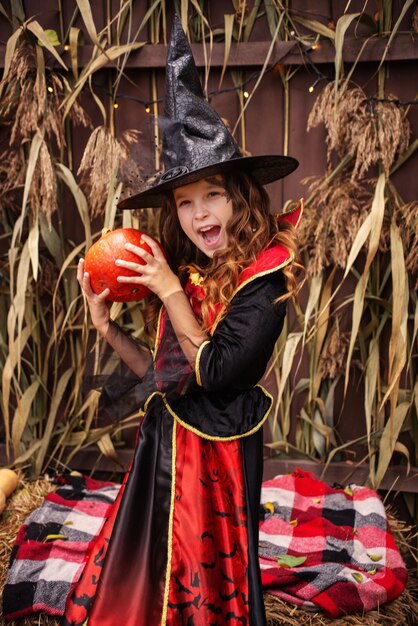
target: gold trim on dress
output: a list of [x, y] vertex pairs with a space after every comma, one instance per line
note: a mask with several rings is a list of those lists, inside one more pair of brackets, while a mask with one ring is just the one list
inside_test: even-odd
[[157, 325], [155, 342], [154, 343], [154, 348], [152, 352], [153, 359], [155, 362], [155, 360], [159, 345], [161, 320], [162, 316], [163, 308], [163, 306], [161, 306], [158, 313]]
[[144, 404], [144, 409], [143, 407], [144, 416], [148, 409], [148, 406], [150, 402], [155, 395], [159, 395], [161, 396], [165, 395], [161, 392], [159, 391], [154, 391], [148, 396]]
[[[287, 216], [291, 215], [300, 209], [302, 214], [304, 207], [304, 197], [300, 198], [299, 202], [294, 208], [290, 209], [287, 211], [283, 211], [279, 213], [273, 215], [279, 220]], [[299, 219], [297, 224], [299, 224], [300, 218]], [[296, 224], [294, 227], [296, 228]]]
[[298, 208], [300, 208], [300, 211], [298, 219], [294, 227], [296, 229], [298, 228], [303, 214], [304, 212], [304, 198], [301, 198], [300, 200], [300, 204]]
[[170, 406], [163, 395], [163, 401], [167, 410], [180, 425], [200, 437], [212, 441], [231, 441], [251, 435], [259, 430], [266, 420], [270, 412], [273, 401], [273, 398], [269, 392], [260, 385], [256, 385], [255, 387], [259, 387], [270, 401], [270, 405], [263, 417], [257, 425], [250, 430], [240, 435], [228, 436], [223, 437], [219, 436], [208, 435], [183, 421], [174, 411]]
[[172, 473], [171, 482], [171, 492], [170, 503], [169, 520], [168, 535], [167, 558], [165, 584], [162, 615], [161, 622], [161, 626], [166, 626], [167, 612], [169, 594], [171, 570], [173, 541], [172, 537], [173, 529], [174, 507], [175, 501], [176, 475], [176, 427], [177, 425], [176, 420], [173, 420], [172, 449], [172, 460], [171, 469]]
[[200, 372], [200, 360], [202, 351], [205, 346], [210, 343], [210, 340], [205, 340], [200, 346], [198, 350], [195, 362], [195, 371], [197, 384], [200, 386], [204, 386], [202, 384]]

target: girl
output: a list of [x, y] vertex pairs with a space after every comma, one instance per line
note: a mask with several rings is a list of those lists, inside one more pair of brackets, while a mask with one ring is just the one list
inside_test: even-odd
[[[286, 298], [295, 293], [294, 265], [295, 247], [293, 228], [285, 221], [280, 222], [269, 213], [269, 199], [261, 184], [290, 173], [297, 163], [288, 157], [241, 157], [227, 129], [202, 97], [196, 71], [183, 31], [176, 19], [168, 56], [166, 108], [170, 122], [165, 129], [166, 174], [151, 188], [120, 204], [121, 208], [162, 205], [159, 224], [160, 238], [166, 257], [149, 237], [143, 236], [152, 249], [152, 255], [128, 243], [126, 247], [146, 265], [117, 260], [116, 264], [138, 273], [134, 278], [119, 277], [119, 281], [145, 285], [154, 293], [146, 314], [151, 325], [159, 306], [153, 353], [129, 339], [110, 318], [106, 291], [94, 295], [81, 260], [78, 269], [78, 279], [86, 297], [94, 326], [129, 366], [152, 390], [145, 402], [134, 459], [109, 518], [89, 558], [81, 580], [69, 602], [63, 624], [83, 624], [88, 616], [88, 626], [209, 626], [264, 626], [265, 618], [258, 561], [258, 513], [262, 473], [262, 426], [271, 407], [272, 397], [257, 383], [262, 377], [283, 325]], [[207, 133], [206, 151], [200, 146]]]

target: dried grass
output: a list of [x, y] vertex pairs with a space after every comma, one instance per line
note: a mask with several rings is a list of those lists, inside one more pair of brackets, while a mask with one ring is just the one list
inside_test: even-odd
[[405, 266], [407, 270], [415, 280], [416, 287], [418, 287], [418, 202], [412, 202], [410, 203], [396, 206], [393, 216], [399, 227], [405, 253]]
[[302, 251], [307, 251], [309, 256], [307, 267], [308, 276], [319, 275], [326, 268], [332, 265], [344, 268], [355, 237], [371, 206], [372, 196], [371, 191], [358, 181], [353, 179], [349, 173], [343, 173], [334, 178], [329, 184], [323, 185], [323, 178], [306, 179], [302, 182], [309, 184], [309, 192], [313, 194], [312, 202], [305, 210], [304, 219], [299, 226], [299, 234]]
[[[377, 610], [371, 611], [363, 615], [351, 615], [331, 620], [318, 613], [308, 613], [270, 594], [264, 594], [268, 626], [358, 626], [362, 625], [371, 626], [415, 626], [418, 622], [418, 582], [415, 576], [411, 571], [406, 591], [399, 598]], [[5, 581], [10, 554], [15, 537], [24, 520], [36, 507], [40, 505], [45, 495], [56, 488], [49, 480], [40, 479], [32, 482], [22, 481], [20, 490], [8, 501], [6, 513], [0, 526], [0, 588], [2, 589]], [[404, 557], [412, 554], [411, 545], [414, 540], [411, 534], [411, 528], [401, 521], [396, 519], [389, 511], [389, 518], [392, 530], [400, 550]], [[0, 613], [0, 626], [33, 626], [37, 624], [41, 626], [59, 626], [59, 622], [53, 617], [43, 614], [5, 623]]]
[[[401, 153], [407, 148], [411, 132], [410, 125], [401, 108], [392, 102], [376, 102], [368, 100], [363, 90], [358, 87], [351, 87], [347, 85], [340, 88], [335, 98], [335, 83], [329, 82], [318, 97], [308, 119], [308, 130], [321, 123], [325, 125], [327, 133], [328, 161], [330, 162], [332, 151], [336, 151], [341, 158], [347, 155], [354, 156], [355, 162], [352, 172], [352, 178], [364, 176], [371, 166], [381, 164], [387, 176], [397, 155]], [[388, 99], [396, 98], [389, 94]]]
[[335, 619], [329, 619], [318, 613], [311, 614], [300, 610], [277, 598], [268, 594], [264, 595], [268, 626], [367, 626], [416, 626], [418, 618], [417, 601], [415, 595], [407, 589], [401, 597], [377, 610], [370, 611], [363, 615], [349, 615]]
[[[22, 194], [16, 193], [23, 187], [26, 169], [25, 148], [37, 133], [44, 137], [39, 153], [29, 195], [32, 212], [38, 211], [46, 215], [48, 220], [57, 207], [57, 182], [54, 165], [53, 151], [61, 153], [66, 144], [65, 139], [62, 102], [71, 89], [66, 79], [57, 73], [43, 67], [36, 55], [36, 47], [25, 42], [17, 47], [12, 58], [10, 70], [1, 83], [3, 95], [0, 105], [0, 122], [10, 128], [9, 147], [1, 156], [0, 176], [4, 181], [0, 198], [2, 205], [17, 208]], [[82, 107], [76, 102], [70, 111], [70, 118], [73, 124], [89, 126], [90, 122]]]
[[26, 164], [23, 157], [23, 153], [21, 148], [11, 148], [6, 150], [1, 154], [0, 163], [0, 208], [2, 212], [9, 210], [13, 211], [20, 207], [22, 199], [22, 192], [25, 180]]
[[349, 344], [349, 334], [341, 332], [339, 325], [337, 320], [329, 334], [325, 349], [321, 352], [319, 365], [319, 369], [322, 378], [335, 379], [339, 374], [343, 374], [345, 370], [346, 360]]
[[[46, 304], [49, 306], [54, 294], [59, 274], [59, 269], [56, 263], [43, 255], [40, 255], [39, 261], [40, 271], [40, 277], [38, 283], [38, 293], [40, 298], [47, 296]], [[55, 303], [56, 311], [60, 311], [62, 307], [62, 302], [57, 295]]]
[[[19, 145], [30, 140], [38, 130], [43, 129], [47, 138], [55, 143], [60, 151], [65, 145], [62, 102], [71, 89], [66, 79], [57, 73], [46, 68], [42, 80], [36, 80], [37, 70], [37, 61], [35, 47], [26, 43], [17, 47], [11, 61], [11, 67], [6, 77], [1, 83], [4, 93], [0, 107], [0, 117], [3, 123], [11, 127], [9, 145]], [[76, 101], [70, 112], [70, 119], [76, 125], [90, 126], [91, 123], [83, 108]]]
[[383, 225], [379, 247], [380, 251], [389, 254], [391, 245], [390, 234], [391, 222], [394, 220], [399, 228], [404, 252], [406, 269], [413, 281], [418, 287], [418, 202], [407, 203], [403, 204], [398, 195], [391, 192], [389, 196], [390, 200], [391, 211], [386, 211]]
[[[373, 194], [372, 190], [375, 180], [354, 178], [348, 168], [324, 185], [325, 177], [314, 177], [301, 181], [308, 185], [308, 193], [312, 194], [310, 204], [306, 207], [299, 231], [301, 250], [308, 252], [307, 272], [310, 277], [318, 275], [331, 265], [344, 269], [354, 240], [361, 225], [370, 212]], [[398, 195], [390, 192], [389, 188], [379, 246], [380, 253], [390, 252], [390, 228], [392, 220], [395, 220], [400, 230], [405, 256], [405, 266], [413, 281], [418, 285], [418, 203], [414, 202], [403, 204]]]
[[[377, 128], [377, 133], [374, 129], [374, 144], [364, 143], [364, 155], [369, 149], [377, 155], [375, 163], [381, 162], [386, 175], [388, 176], [396, 156], [402, 153], [408, 146], [411, 134], [411, 128], [402, 108], [395, 103], [391, 102], [380, 102], [375, 105], [374, 114], [375, 119], [371, 124], [369, 121], [369, 127]], [[393, 94], [388, 94], [388, 99], [397, 99]]]
[[11, 127], [10, 145], [27, 140], [35, 133], [38, 128], [39, 111], [42, 110], [41, 104], [38, 100], [41, 95], [37, 89], [35, 95], [36, 65], [36, 58], [35, 49], [28, 45], [22, 45], [17, 48], [12, 58], [9, 74], [1, 81], [4, 91], [0, 111], [1, 116]]
[[104, 126], [99, 126], [92, 132], [85, 148], [78, 172], [81, 177], [81, 183], [89, 200], [91, 215], [95, 216], [103, 214], [110, 187], [118, 179], [126, 181], [131, 191], [138, 185], [142, 184], [141, 171], [137, 161], [132, 158], [131, 147], [137, 144], [140, 131], [130, 130], [124, 132], [119, 139], [115, 138], [110, 129]]
[[50, 223], [51, 216], [57, 208], [58, 202], [57, 191], [57, 181], [52, 158], [45, 141], [42, 141], [33, 177], [29, 195], [31, 209], [34, 214], [38, 211], [45, 215]]

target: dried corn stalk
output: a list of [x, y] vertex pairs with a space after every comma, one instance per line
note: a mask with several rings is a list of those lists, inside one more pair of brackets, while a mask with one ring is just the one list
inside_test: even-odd
[[[403, 152], [408, 146], [411, 131], [409, 123], [399, 106], [393, 102], [376, 102], [367, 99], [366, 95], [361, 88], [357, 87], [342, 86], [335, 100], [335, 84], [331, 81], [323, 90], [317, 99], [308, 119], [308, 130], [321, 123], [325, 125], [327, 134], [328, 158], [329, 162], [333, 150], [342, 158], [348, 154], [355, 158], [352, 174], [353, 181], [356, 177], [362, 178], [373, 165], [382, 164], [387, 177], [397, 155]], [[396, 99], [389, 95], [388, 99]]]
[[119, 139], [115, 138], [110, 129], [105, 126], [99, 126], [92, 132], [86, 146], [78, 171], [81, 178], [81, 183], [90, 202], [90, 210], [93, 217], [103, 214], [106, 201], [111, 185], [115, 183], [120, 172], [128, 178], [127, 182], [130, 190], [135, 190], [142, 182], [139, 165], [131, 156], [131, 146], [137, 144], [139, 137], [139, 131], [130, 130], [124, 132]]

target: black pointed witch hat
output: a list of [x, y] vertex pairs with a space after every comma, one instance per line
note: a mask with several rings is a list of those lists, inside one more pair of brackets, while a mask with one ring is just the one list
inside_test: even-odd
[[163, 149], [164, 173], [145, 190], [120, 202], [117, 207], [124, 209], [159, 207], [163, 205], [167, 192], [177, 187], [195, 182], [201, 178], [238, 169], [250, 174], [262, 185], [272, 182], [289, 174], [298, 166], [298, 161], [290, 157], [278, 155], [268, 155], [244, 157], [235, 142], [231, 134], [218, 115], [204, 97], [197, 70], [191, 50], [179, 19], [176, 14], [168, 50], [166, 68], [165, 114], [162, 125], [163, 129]]

